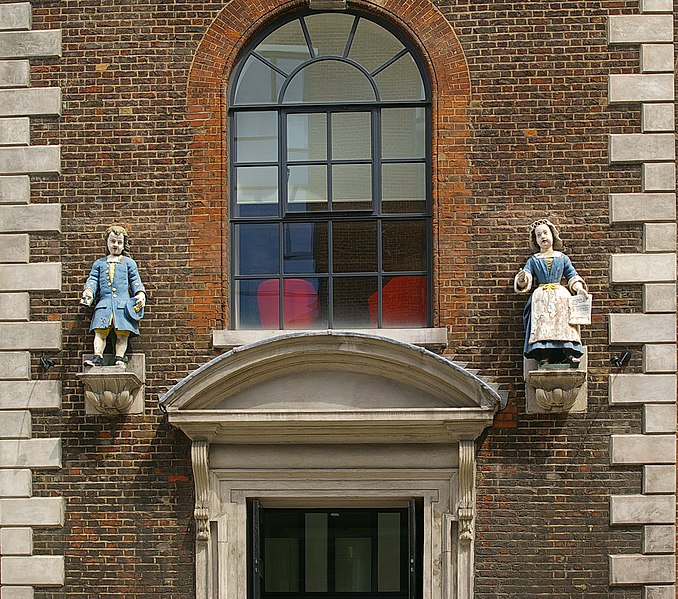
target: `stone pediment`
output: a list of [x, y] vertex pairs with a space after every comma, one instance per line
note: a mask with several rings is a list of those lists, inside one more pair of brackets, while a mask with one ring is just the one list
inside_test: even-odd
[[474, 437], [491, 422], [501, 402], [498, 393], [479, 378], [448, 360], [419, 347], [372, 335], [325, 331], [315, 333], [291, 334], [237, 348], [210, 361], [169, 390], [160, 400], [171, 423], [181, 428], [190, 438], [229, 443], [328, 442], [379, 442], [407, 441], [416, 442], [446, 442], [460, 438]]

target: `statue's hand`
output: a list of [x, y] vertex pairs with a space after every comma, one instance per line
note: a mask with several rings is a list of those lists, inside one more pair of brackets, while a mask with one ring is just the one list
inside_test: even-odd
[[146, 297], [144, 293], [141, 293], [134, 297], [136, 297], [136, 306], [140, 311], [145, 305], [146, 301]]
[[94, 295], [91, 289], [87, 288], [82, 292], [80, 303], [84, 305], [89, 306], [93, 303]]
[[522, 269], [520, 269], [516, 276], [516, 281], [518, 285], [522, 287], [526, 285], [528, 281], [528, 278], [526, 272]]
[[589, 297], [589, 294], [587, 290], [582, 286], [577, 290], [577, 295], [587, 298]]

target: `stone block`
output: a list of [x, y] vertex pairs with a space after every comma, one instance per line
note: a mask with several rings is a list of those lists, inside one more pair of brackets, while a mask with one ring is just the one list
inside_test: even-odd
[[31, 438], [32, 433], [31, 418], [30, 412], [25, 410], [18, 410], [16, 411], [3, 411], [0, 415], [0, 438]]
[[59, 409], [61, 406], [61, 383], [58, 381], [47, 380], [43, 381], [32, 381], [0, 381], [0, 410], [13, 409]]
[[610, 584], [615, 586], [620, 585], [637, 585], [675, 582], [675, 567], [676, 563], [675, 556], [654, 555], [648, 556], [637, 554], [628, 555], [610, 555]]
[[28, 293], [0, 293], [0, 321], [28, 321], [30, 318], [30, 297]]
[[649, 313], [676, 312], [676, 284], [649, 284], [643, 286], [643, 311]]
[[676, 595], [676, 590], [674, 585], [653, 585], [649, 586], [644, 586], [642, 592], [642, 599], [675, 599]]
[[[61, 468], [61, 438], [36, 438], [34, 439], [25, 439], [11, 440], [0, 439], [0, 468]], [[11, 525], [6, 517], [1, 498], [0, 501], [0, 526]], [[30, 524], [30, 522], [14, 522], [13, 525]]]
[[675, 161], [675, 135], [668, 133], [633, 133], [631, 134], [609, 134], [609, 159], [611, 163]]
[[[667, 260], [666, 256], [675, 256], [676, 246], [676, 228], [675, 224], [669, 223], [646, 223], [644, 226], [644, 251], [649, 253], [652, 252], [673, 252], [670, 254], [652, 256], [648, 258], [656, 264], [655, 268], [659, 268], [658, 264]], [[669, 264], [664, 264], [668, 273], [671, 269], [675, 270], [675, 259], [673, 265]], [[652, 282], [652, 279], [648, 277], [645, 282]]]
[[640, 4], [639, 8], [642, 13], [649, 13], [653, 12], [662, 13], [673, 13], [673, 4], [672, 0], [640, 0]]
[[0, 589], [0, 599], [34, 599], [34, 591], [33, 587], [23, 586], [5, 586]]
[[13, 31], [7, 32], [0, 32], [0, 58], [5, 59], [24, 59], [40, 57], [61, 57], [62, 41], [61, 30], [34, 30], [18, 32]]
[[676, 354], [676, 344], [647, 344], [643, 346], [643, 371], [648, 374], [663, 373], [676, 373], [678, 365]]
[[0, 119], [0, 145], [28, 145], [30, 142], [30, 121], [28, 117], [18, 117], [14, 118]]
[[[9, 292], [16, 291], [61, 291], [61, 263], [33, 263], [21, 265], [0, 265], [0, 290]], [[0, 346], [5, 347], [6, 345], [0, 339]], [[20, 348], [6, 347], [6, 349], [18, 349]]]
[[60, 350], [62, 342], [61, 323], [51, 321], [39, 322], [33, 321], [20, 323], [8, 322], [0, 322], [0, 350]]
[[676, 193], [629, 193], [627, 194], [610, 194], [610, 222], [613, 224], [643, 222], [671, 222], [676, 220]]
[[30, 176], [16, 176], [0, 177], [0, 204], [27, 204], [30, 200]]
[[643, 433], [647, 434], [676, 433], [676, 403], [669, 403], [667, 404], [645, 404], [643, 407]]
[[31, 29], [32, 17], [31, 5], [29, 1], [28, 2], [12, 3], [0, 5], [0, 30], [26, 30]]
[[611, 345], [639, 344], [650, 343], [676, 343], [676, 314], [609, 314], [609, 340]]
[[0, 116], [25, 116], [48, 115], [60, 115], [62, 106], [61, 99], [61, 92], [60, 88], [45, 88], [9, 89], [4, 89], [0, 90]]
[[[675, 496], [667, 495], [619, 495], [610, 497], [610, 525], [656, 524], [673, 524], [675, 520], [675, 513], [676, 503]], [[655, 582], [669, 582], [669, 580], [658, 580]]]
[[0, 61], [0, 88], [15, 87], [28, 87], [30, 84], [30, 62], [27, 60], [15, 61]]
[[644, 15], [619, 15], [609, 16], [607, 31], [609, 44], [631, 44], [654, 43], [673, 43], [673, 20], [671, 15]]
[[5, 555], [31, 555], [33, 550], [32, 528], [18, 527], [16, 528], [4, 528], [0, 529], [0, 554]]
[[7, 174], [37, 174], [60, 173], [61, 166], [60, 151], [60, 146], [29, 146], [25, 147], [0, 148], [0, 175]]
[[6, 469], [0, 471], [0, 497], [30, 497], [32, 493], [32, 474], [30, 470], [26, 469], [16, 469], [12, 470]]
[[673, 72], [673, 44], [642, 44], [640, 54], [641, 72], [645, 73], [656, 72]]
[[676, 435], [612, 435], [610, 439], [610, 463], [614, 465], [635, 464], [675, 464], [676, 456]]
[[641, 168], [642, 184], [642, 188], [644, 192], [663, 191], [674, 191], [676, 188], [676, 168], [675, 163], [644, 163]]
[[30, 379], [30, 352], [0, 352], [0, 379], [13, 380], [26, 380]]
[[614, 74], [608, 76], [608, 100], [609, 104], [622, 103], [663, 102], [674, 101], [674, 79], [673, 74], [659, 73], [661, 74]]
[[22, 205], [0, 206], [0, 215], [2, 218], [0, 224], [0, 233], [38, 232], [36, 231], [55, 232], [60, 231], [61, 223], [61, 208], [59, 204], [30, 204], [26, 205]]
[[[612, 283], [635, 283], [672, 282], [676, 280], [676, 258], [675, 253], [659, 253], [655, 254], [618, 254], [610, 256], [610, 279]], [[646, 237], [646, 243], [661, 243], [668, 235], [672, 228], [675, 239], [675, 225], [655, 224], [647, 224], [645, 231], [656, 232], [661, 232], [663, 238], [658, 238], [657, 235]]]
[[675, 127], [675, 118], [673, 104], [663, 103], [665, 104], [644, 104], [641, 108], [641, 130], [644, 132], [672, 132]]
[[621, 405], [655, 403], [676, 403], [676, 375], [670, 374], [619, 374], [609, 376], [609, 399], [610, 405]]
[[0, 526], [10, 526], [57, 527], [63, 526], [64, 516], [64, 499], [60, 497], [33, 497], [25, 499], [0, 499]]
[[65, 573], [63, 556], [9, 556], [0, 558], [0, 568], [1, 574], [0, 583], [4, 585], [62, 586], [64, 582]]
[[647, 465], [643, 467], [643, 474], [642, 489], [644, 494], [675, 494], [676, 490], [676, 469], [675, 465]]
[[29, 236], [26, 234], [10, 234], [4, 235], [0, 234], [0, 263], [28, 263], [30, 247], [29, 244]]
[[642, 552], [646, 554], [674, 553], [676, 546], [676, 525], [652, 525], [644, 527]]

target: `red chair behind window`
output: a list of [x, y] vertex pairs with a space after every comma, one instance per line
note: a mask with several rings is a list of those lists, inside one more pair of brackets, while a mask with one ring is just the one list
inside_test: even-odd
[[[426, 276], [402, 276], [391, 279], [382, 289], [382, 327], [427, 327], [427, 291]], [[378, 294], [374, 293], [368, 299], [368, 306], [372, 323], [376, 327], [378, 319]]]
[[[311, 326], [316, 323], [319, 310], [317, 292], [311, 283], [303, 279], [284, 279], [284, 328], [301, 328]], [[278, 329], [280, 325], [279, 316], [279, 279], [269, 279], [260, 284], [257, 291], [257, 299], [261, 324], [264, 328], [273, 329]]]

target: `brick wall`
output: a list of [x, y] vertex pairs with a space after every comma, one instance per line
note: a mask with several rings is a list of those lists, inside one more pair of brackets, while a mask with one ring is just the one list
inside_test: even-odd
[[[382, 2], [377, 11], [388, 19], [397, 11], [428, 43], [428, 63], [450, 59], [456, 80], [436, 81], [436, 112], [447, 131], [435, 139], [435, 325], [449, 327], [450, 354], [504, 383], [510, 391], [509, 405], [479, 445], [476, 597], [640, 597], [639, 588], [609, 588], [608, 554], [641, 552], [639, 527], [610, 527], [609, 499], [612, 494], [634, 494], [640, 487], [640, 469], [609, 466], [609, 435], [640, 432], [640, 409], [609, 407], [607, 394], [611, 355], [621, 348], [609, 346], [606, 314], [641, 312], [643, 299], [638, 285], [609, 285], [609, 254], [643, 251], [639, 225], [609, 226], [608, 194], [641, 191], [640, 165], [608, 163], [608, 134], [638, 132], [638, 105], [607, 105], [607, 75], [633, 72], [639, 62], [638, 48], [608, 46], [606, 34], [607, 15], [637, 12], [637, 1], [559, 2], [501, 2], [449, 1], [436, 3], [455, 33], [438, 26], [425, 2]], [[62, 235], [31, 235], [32, 261], [62, 261], [62, 292], [33, 293], [31, 309], [36, 320], [61, 320], [64, 350], [52, 356], [57, 366], [44, 374], [34, 358], [34, 378], [62, 381], [62, 412], [33, 418], [33, 435], [62, 437], [63, 470], [34, 476], [34, 493], [65, 497], [66, 517], [64, 529], [34, 532], [36, 551], [66, 556], [65, 586], [56, 590], [36, 590], [35, 597], [191, 597], [193, 593], [193, 492], [188, 441], [167, 426], [156, 397], [213, 356], [210, 331], [228, 324], [228, 270], [223, 129], [224, 110], [219, 69], [228, 70], [248, 34], [280, 10], [280, 1], [252, 3], [251, 14], [229, 15], [221, 2], [160, 2], [152, 4], [76, 0], [40, 1], [33, 5], [33, 28], [62, 30], [62, 58], [32, 60], [32, 87], [60, 86], [63, 99], [62, 118], [36, 117], [31, 120], [32, 144], [61, 144], [62, 174], [32, 177], [32, 203], [62, 203]], [[569, 416], [526, 415], [522, 373], [522, 298], [513, 294], [510, 280], [529, 254], [526, 226], [544, 216], [559, 224], [566, 249], [595, 298], [595, 320], [582, 334], [589, 351], [588, 412]], [[104, 417], [86, 416], [80, 383], [76, 379], [82, 352], [89, 351], [88, 314], [76, 303], [90, 265], [103, 252], [102, 232], [111, 221], [126, 224], [150, 297], [141, 337], [133, 341], [133, 349], [146, 355], [147, 382], [145, 414], [111, 422]], [[636, 350], [626, 373], [641, 371], [641, 356]]]

